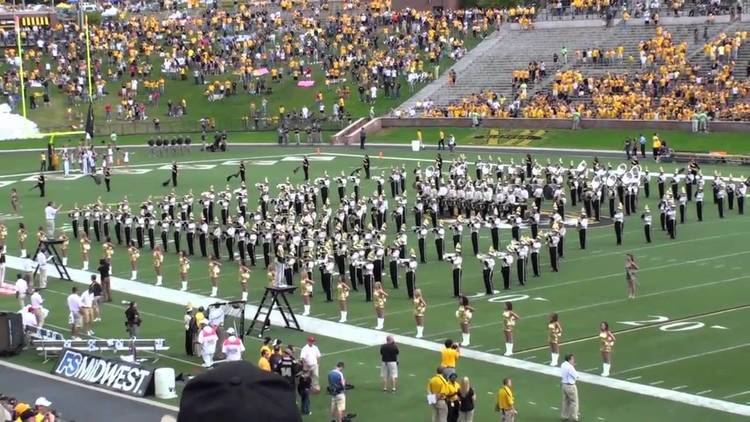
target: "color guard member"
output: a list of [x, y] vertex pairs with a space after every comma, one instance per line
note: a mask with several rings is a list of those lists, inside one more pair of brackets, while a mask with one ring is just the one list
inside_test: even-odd
[[556, 367], [558, 363], [560, 347], [560, 341], [562, 333], [562, 329], [557, 312], [550, 315], [550, 320], [548, 324], [548, 341], [550, 348], [551, 357], [550, 366]]
[[181, 287], [180, 291], [187, 291], [188, 287], [188, 275], [190, 267], [190, 261], [185, 251], [181, 251], [179, 261], [179, 267], [180, 275]]
[[81, 232], [79, 241], [81, 249], [82, 269], [84, 271], [88, 271], [89, 267], [89, 252], [91, 248], [90, 242], [87, 236], [84, 232]]
[[140, 256], [140, 250], [136, 247], [135, 243], [131, 243], [130, 247], [128, 249], [130, 265], [131, 265], [131, 280], [137, 280], [137, 262]]
[[350, 289], [343, 275], [341, 275], [337, 284], [337, 298], [339, 303], [340, 315], [339, 323], [344, 323], [347, 321], [348, 303], [348, 298]]
[[164, 256], [160, 245], [157, 245], [154, 250], [152, 254], [152, 258], [154, 269], [156, 276], [156, 286], [162, 286], [162, 265], [164, 260]]
[[303, 300], [303, 316], [310, 316], [311, 298], [313, 294], [314, 284], [313, 280], [309, 276], [308, 271], [302, 271], [301, 282], [301, 289], [300, 289]]
[[513, 356], [513, 330], [516, 323], [520, 318], [513, 310], [513, 306], [512, 302], [505, 302], [505, 310], [502, 314], [503, 320], [503, 328], [505, 339], [505, 351], [504, 356]]
[[459, 307], [455, 314], [458, 320], [460, 327], [462, 335], [462, 339], [461, 346], [470, 346], [470, 326], [473, 315], [474, 310], [469, 304], [468, 298], [464, 296], [459, 296]]
[[603, 362], [603, 371], [601, 376], [608, 377], [610, 373], [611, 363], [611, 356], [616, 338], [610, 330], [607, 322], [602, 322], [600, 325], [600, 331], [599, 335], [600, 343], [600, 350]]
[[239, 260], [239, 274], [241, 290], [241, 300], [246, 302], [248, 299], [248, 283], [250, 278], [251, 272], [250, 268], [247, 267], [244, 260]]
[[218, 291], [218, 280], [221, 270], [221, 263], [216, 256], [211, 256], [208, 265], [210, 281], [212, 286], [211, 293], [210, 297], [217, 297]]
[[416, 338], [422, 338], [424, 330], [424, 318], [426, 310], [427, 304], [422, 295], [421, 289], [416, 289], [414, 292], [414, 300], [413, 298], [414, 312], [417, 332], [416, 334]]
[[384, 328], [384, 324], [385, 304], [387, 300], [388, 295], [383, 288], [381, 282], [374, 282], [374, 288], [373, 295], [375, 312], [377, 317], [377, 324], [375, 328], [377, 330], [381, 330]]

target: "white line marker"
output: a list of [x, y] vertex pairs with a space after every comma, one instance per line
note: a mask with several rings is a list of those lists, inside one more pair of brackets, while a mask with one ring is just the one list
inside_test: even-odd
[[681, 390], [688, 387], [687, 385], [681, 385], [679, 386], [674, 387], [671, 389], [676, 391], [678, 390]]
[[478, 345], [470, 345], [470, 347], [478, 349], [483, 347], [484, 346], [480, 344]]
[[417, 375], [413, 374], [411, 374], [410, 372], [409, 377], [414, 377]]
[[636, 376], [632, 377], [626, 378], [627, 381], [631, 381], [636, 380], [642, 378], [642, 376]]
[[550, 410], [551, 409], [556, 411], [560, 409], [559, 408], [554, 406], [550, 406]]
[[491, 348], [493, 349], [488, 349], [487, 352], [492, 352], [497, 351], [502, 349], [500, 348]]
[[589, 368], [584, 370], [585, 372], [589, 372], [594, 371], [600, 368], [596, 367], [592, 367], [594, 368]]
[[529, 401], [528, 404], [532, 405], [536, 405], [536, 403], [531, 401]]
[[659, 366], [678, 362], [686, 360], [710, 355], [747, 347], [750, 346], [750, 342], [737, 345], [705, 352], [691, 355], [684, 356], [679, 358], [672, 359], [641, 366], [628, 369], [618, 372], [618, 374], [621, 374], [640, 370]]
[[723, 326], [717, 325], [712, 325], [714, 326], [709, 327], [713, 329], [728, 330], [728, 328]]
[[601, 421], [605, 421], [605, 418], [601, 417], [597, 417], [598, 420]]
[[750, 390], [749, 390], [733, 394], [723, 397], [723, 399], [729, 399], [740, 396], [750, 394]]
[[523, 360], [531, 361], [535, 359], [537, 357], [535, 356], [527, 356], [529, 357], [524, 357]]
[[702, 391], [696, 393], [697, 395], [701, 395], [706, 394], [712, 392], [712, 390], [711, 389]]
[[659, 385], [665, 382], [662, 380], [658, 380], [660, 381], [657, 381], [649, 383], [649, 385], [656, 386], [654, 385]]

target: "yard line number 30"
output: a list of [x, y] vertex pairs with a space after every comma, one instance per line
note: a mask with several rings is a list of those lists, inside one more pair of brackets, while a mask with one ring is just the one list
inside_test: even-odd
[[699, 321], [680, 321], [669, 323], [670, 318], [666, 316], [654, 315], [648, 315], [649, 319], [630, 321], [620, 321], [617, 323], [635, 327], [640, 327], [659, 324], [659, 330], [665, 332], [678, 332], [696, 330], [706, 327], [704, 323]]

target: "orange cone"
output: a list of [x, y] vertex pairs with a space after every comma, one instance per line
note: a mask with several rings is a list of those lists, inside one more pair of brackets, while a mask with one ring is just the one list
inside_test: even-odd
[[383, 153], [381, 150], [379, 153], [379, 158], [382, 159], [383, 159]]

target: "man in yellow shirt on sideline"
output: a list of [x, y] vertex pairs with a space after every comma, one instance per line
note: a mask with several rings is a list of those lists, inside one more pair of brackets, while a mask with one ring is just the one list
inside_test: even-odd
[[432, 418], [432, 422], [446, 422], [448, 414], [448, 406], [446, 400], [449, 388], [448, 382], [443, 375], [445, 369], [443, 366], [439, 366], [434, 376], [429, 379], [427, 387], [428, 403], [433, 407]]
[[445, 347], [441, 351], [441, 362], [440, 364], [444, 369], [443, 375], [447, 378], [451, 374], [456, 372], [457, 363], [460, 357], [459, 345], [455, 343], [451, 340], [447, 339], [444, 344]]
[[655, 159], [658, 157], [659, 151], [661, 147], [661, 141], [657, 133], [654, 133], [652, 139], [652, 146], [653, 158]]
[[503, 386], [498, 390], [496, 406], [495, 410], [501, 413], [501, 422], [515, 422], [517, 411], [514, 406], [515, 400], [512, 390], [512, 382], [510, 378], [505, 378], [503, 381]]

